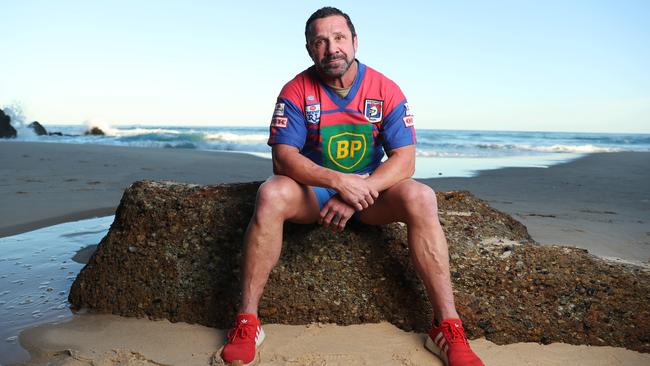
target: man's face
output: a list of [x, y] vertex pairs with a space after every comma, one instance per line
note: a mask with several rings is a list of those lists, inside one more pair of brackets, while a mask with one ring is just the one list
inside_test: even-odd
[[321, 72], [327, 76], [333, 78], [341, 78], [348, 70], [354, 61], [357, 47], [357, 38], [353, 37], [344, 17], [336, 15], [323, 18], [317, 19], [311, 23], [311, 27], [312, 33], [307, 48], [312, 59]]

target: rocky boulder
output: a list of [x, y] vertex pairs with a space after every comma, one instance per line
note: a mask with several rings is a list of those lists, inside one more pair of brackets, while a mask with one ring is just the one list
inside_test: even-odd
[[17, 132], [15, 128], [10, 124], [11, 120], [10, 116], [6, 115], [3, 110], [0, 109], [0, 138], [15, 138], [17, 134]]
[[105, 132], [101, 129], [98, 127], [93, 127], [88, 130], [84, 132], [84, 135], [105, 135]]
[[44, 135], [48, 135], [48, 133], [46, 129], [37, 121], [34, 121], [28, 125], [29, 128], [33, 130], [36, 135], [40, 136]]
[[[437, 193], [441, 220], [449, 241], [452, 275], [458, 308], [470, 337], [484, 337], [499, 344], [515, 342], [563, 343], [621, 346], [645, 352], [650, 351], [650, 274], [641, 268], [606, 262], [578, 249], [559, 247], [542, 247], [532, 241], [523, 225], [466, 192]], [[69, 298], [74, 308], [126, 316], [162, 318], [224, 328], [230, 326], [237, 308], [243, 236], [253, 209], [258, 183], [209, 186], [144, 181], [135, 183], [125, 191], [109, 232], [73, 284]], [[348, 324], [388, 321], [405, 330], [427, 331], [431, 321], [431, 310], [423, 288], [410, 263], [404, 225], [398, 224], [376, 227], [354, 224], [342, 233], [334, 233], [314, 225], [285, 224], [283, 250], [278, 266], [273, 270], [260, 306], [260, 315], [264, 323], [306, 324], [313, 322]]]

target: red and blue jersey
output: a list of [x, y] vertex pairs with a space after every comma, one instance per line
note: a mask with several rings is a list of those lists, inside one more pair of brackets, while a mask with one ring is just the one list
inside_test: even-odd
[[285, 144], [297, 147], [303, 155], [319, 165], [342, 172], [363, 174], [372, 172], [379, 166], [385, 151], [417, 143], [412, 114], [405, 97], [397, 85], [392, 81], [373, 69], [359, 62], [357, 75], [347, 96], [343, 99], [331, 88], [321, 81], [314, 66], [302, 72], [284, 86], [278, 98], [273, 115], [270, 130], [269, 145]]

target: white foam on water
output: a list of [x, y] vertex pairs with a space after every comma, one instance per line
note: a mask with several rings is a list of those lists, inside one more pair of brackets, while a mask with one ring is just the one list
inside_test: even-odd
[[145, 128], [136, 128], [132, 129], [116, 129], [112, 131], [112, 135], [117, 136], [134, 136], [141, 135], [158, 134], [162, 134], [179, 135], [183, 133], [182, 131], [172, 129], [156, 128], [149, 129]]
[[84, 121], [82, 129], [80, 132], [82, 134], [87, 131], [89, 131], [93, 128], [98, 128], [107, 135], [114, 135], [118, 133], [118, 129], [113, 128], [106, 122], [93, 119], [88, 120]]
[[268, 140], [268, 136], [259, 134], [244, 134], [242, 135], [230, 133], [209, 133], [205, 134], [205, 140], [210, 140], [228, 142], [243, 142], [264, 143]]
[[433, 150], [428, 150], [416, 149], [416, 157], [461, 157], [465, 156], [461, 153], [457, 152], [437, 151]]
[[527, 151], [552, 152], [562, 152], [585, 153], [621, 152], [625, 150], [620, 148], [602, 147], [595, 146], [591, 144], [579, 145], [564, 145], [560, 144], [552, 145], [541, 145], [519, 144], [507, 144], [503, 145], [497, 144], [480, 144], [478, 147], [494, 149], [515, 149]]

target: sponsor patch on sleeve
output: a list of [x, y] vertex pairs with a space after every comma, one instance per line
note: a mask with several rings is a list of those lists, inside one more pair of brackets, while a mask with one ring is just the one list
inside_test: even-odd
[[413, 116], [413, 112], [411, 106], [407, 103], [404, 104], [405, 110], [405, 115], [408, 116]]
[[405, 127], [410, 127], [414, 126], [414, 119], [412, 115], [406, 115], [408, 116], [404, 116], [403, 119]]
[[284, 103], [278, 102], [280, 103], [276, 103], [273, 115], [274, 117], [279, 116], [281, 117], [284, 116], [285, 112], [285, 103]]
[[287, 127], [288, 119], [287, 117], [283, 117], [275, 116], [277, 117], [273, 117], [271, 123], [271, 127], [284, 128], [286, 128]]

